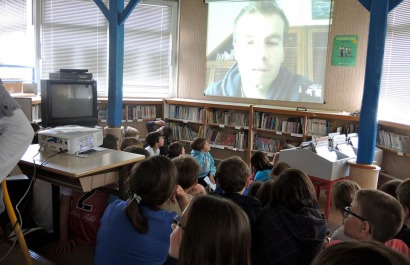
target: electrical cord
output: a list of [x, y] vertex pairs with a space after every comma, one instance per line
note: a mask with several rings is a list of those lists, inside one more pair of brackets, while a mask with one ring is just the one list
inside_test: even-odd
[[[30, 190], [32, 186], [35, 182], [37, 173], [37, 169], [35, 161], [35, 158], [40, 152], [44, 147], [45, 144], [39, 148], [38, 152], [33, 156], [33, 166], [34, 168], [33, 175], [31, 179], [28, 187], [26, 191], [18, 202], [15, 207], [18, 217], [17, 221], [13, 225], [13, 232], [15, 227], [16, 227], [20, 219], [20, 229], [17, 234], [16, 232], [15, 235], [16, 239], [14, 241], [12, 245], [5, 255], [4, 254], [2, 258], [0, 258], [0, 263], [2, 263], [4, 259], [8, 256], [16, 244], [18, 240], [17, 239], [17, 235], [22, 232], [23, 222], [21, 215], [20, 210], [18, 209], [21, 203], [25, 198]], [[53, 157], [67, 152], [67, 150], [64, 150], [57, 153], [53, 154], [49, 156], [41, 162], [40, 167], [39, 165], [38, 170], [40, 170], [47, 160]], [[27, 204], [27, 200], [23, 206], [24, 208]], [[12, 237], [8, 237], [9, 241]]]

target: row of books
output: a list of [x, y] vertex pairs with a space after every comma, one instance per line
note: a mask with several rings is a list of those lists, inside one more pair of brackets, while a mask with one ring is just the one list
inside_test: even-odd
[[338, 132], [347, 135], [353, 133], [358, 133], [358, 126], [354, 124], [347, 124], [336, 128], [336, 122], [331, 120], [317, 119], [308, 119], [307, 122], [307, 134], [309, 135], [320, 136], [325, 136], [331, 133]]
[[[134, 121], [152, 119], [156, 119], [157, 117], [157, 111], [156, 106], [152, 105], [152, 106], [147, 105], [139, 106], [132, 106], [124, 105], [123, 109], [122, 110], [122, 120], [125, 121]], [[98, 118], [101, 120], [106, 120], [107, 118], [107, 113], [108, 115], [107, 109], [99, 109], [98, 112]]]
[[254, 112], [254, 128], [273, 130], [280, 132], [285, 132], [299, 134], [303, 134], [303, 130], [304, 118], [288, 118], [273, 116], [268, 113]]
[[208, 110], [210, 109], [206, 110], [206, 122], [208, 123], [212, 123], [228, 125], [239, 126], [248, 126], [249, 122], [249, 115], [246, 113], [235, 112], [234, 110]]
[[390, 148], [397, 150], [399, 152], [406, 153], [410, 153], [410, 136], [400, 135], [393, 132], [386, 131], [382, 130], [378, 130], [378, 138], [377, 142], [381, 145]]
[[35, 105], [32, 105], [32, 120], [30, 121], [34, 122], [37, 122], [41, 120], [41, 105], [39, 104]]
[[208, 128], [205, 135], [205, 138], [208, 139], [209, 143], [213, 145], [218, 145], [230, 147], [239, 149], [243, 149], [247, 148], [247, 134], [244, 132], [228, 133], [223, 131], [219, 129]]
[[173, 105], [169, 105], [169, 118], [173, 118], [177, 119], [186, 120], [197, 122], [202, 122], [204, 119], [204, 109], [202, 108]]
[[283, 139], [278, 139], [266, 137], [263, 137], [257, 134], [256, 134], [253, 139], [253, 150], [257, 150], [270, 153], [275, 153], [279, 151], [281, 146], [283, 146], [287, 142]]
[[198, 131], [195, 131], [194, 129], [187, 125], [183, 125], [171, 122], [168, 124], [172, 131], [172, 135], [175, 140], [193, 141], [195, 138], [200, 137], [203, 135], [203, 128], [201, 125]]

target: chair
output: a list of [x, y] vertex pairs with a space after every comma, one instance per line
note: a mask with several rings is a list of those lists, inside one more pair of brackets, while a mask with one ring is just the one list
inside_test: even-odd
[[16, 235], [21, 249], [24, 255], [25, 260], [28, 265], [33, 265], [33, 261], [31, 257], [22, 231], [20, 226], [18, 222], [11, 202], [8, 191], [6, 182], [5, 178], [2, 182], [3, 194], [4, 192], [3, 198], [5, 205], [9, 218], [14, 230], [14, 232]]

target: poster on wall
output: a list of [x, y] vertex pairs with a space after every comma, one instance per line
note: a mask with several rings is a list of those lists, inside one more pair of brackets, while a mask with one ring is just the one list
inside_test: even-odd
[[337, 66], [356, 66], [356, 58], [358, 39], [358, 35], [338, 35], [334, 37], [332, 52], [332, 65]]
[[331, 0], [312, 0], [311, 5], [312, 3], [312, 18], [313, 20], [324, 19], [329, 19], [331, 6]]

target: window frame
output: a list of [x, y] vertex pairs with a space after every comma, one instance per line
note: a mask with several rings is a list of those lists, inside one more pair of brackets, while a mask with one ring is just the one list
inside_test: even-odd
[[[138, 8], [139, 4], [166, 6], [171, 9], [171, 24], [169, 27], [171, 32], [170, 35], [170, 51], [168, 60], [170, 69], [169, 84], [167, 93], [151, 93], [147, 87], [146, 93], [135, 93], [125, 90], [123, 92], [123, 97], [130, 98], [171, 98], [176, 95], [177, 81], [177, 48], [179, 15], [178, 12], [178, 1], [174, 0], [169, 1], [165, 0], [141, 0], [135, 8]], [[35, 15], [35, 29], [36, 51], [36, 64], [35, 79], [38, 83], [41, 78], [42, 67], [41, 52], [42, 27], [43, 3], [44, 0], [32, 0], [36, 3], [33, 6], [33, 12]], [[107, 87], [99, 89], [98, 94], [99, 97], [107, 97], [108, 93], [108, 81], [109, 69], [107, 65], [106, 81]], [[107, 49], [107, 60], [106, 64], [108, 65], [109, 55], [109, 49]], [[124, 9], [129, 1], [127, 0], [124, 3]], [[126, 20], [123, 26], [126, 32]], [[107, 47], [109, 40], [107, 36]], [[125, 74], [126, 69], [124, 69]], [[107, 33], [108, 35], [108, 28]]]

